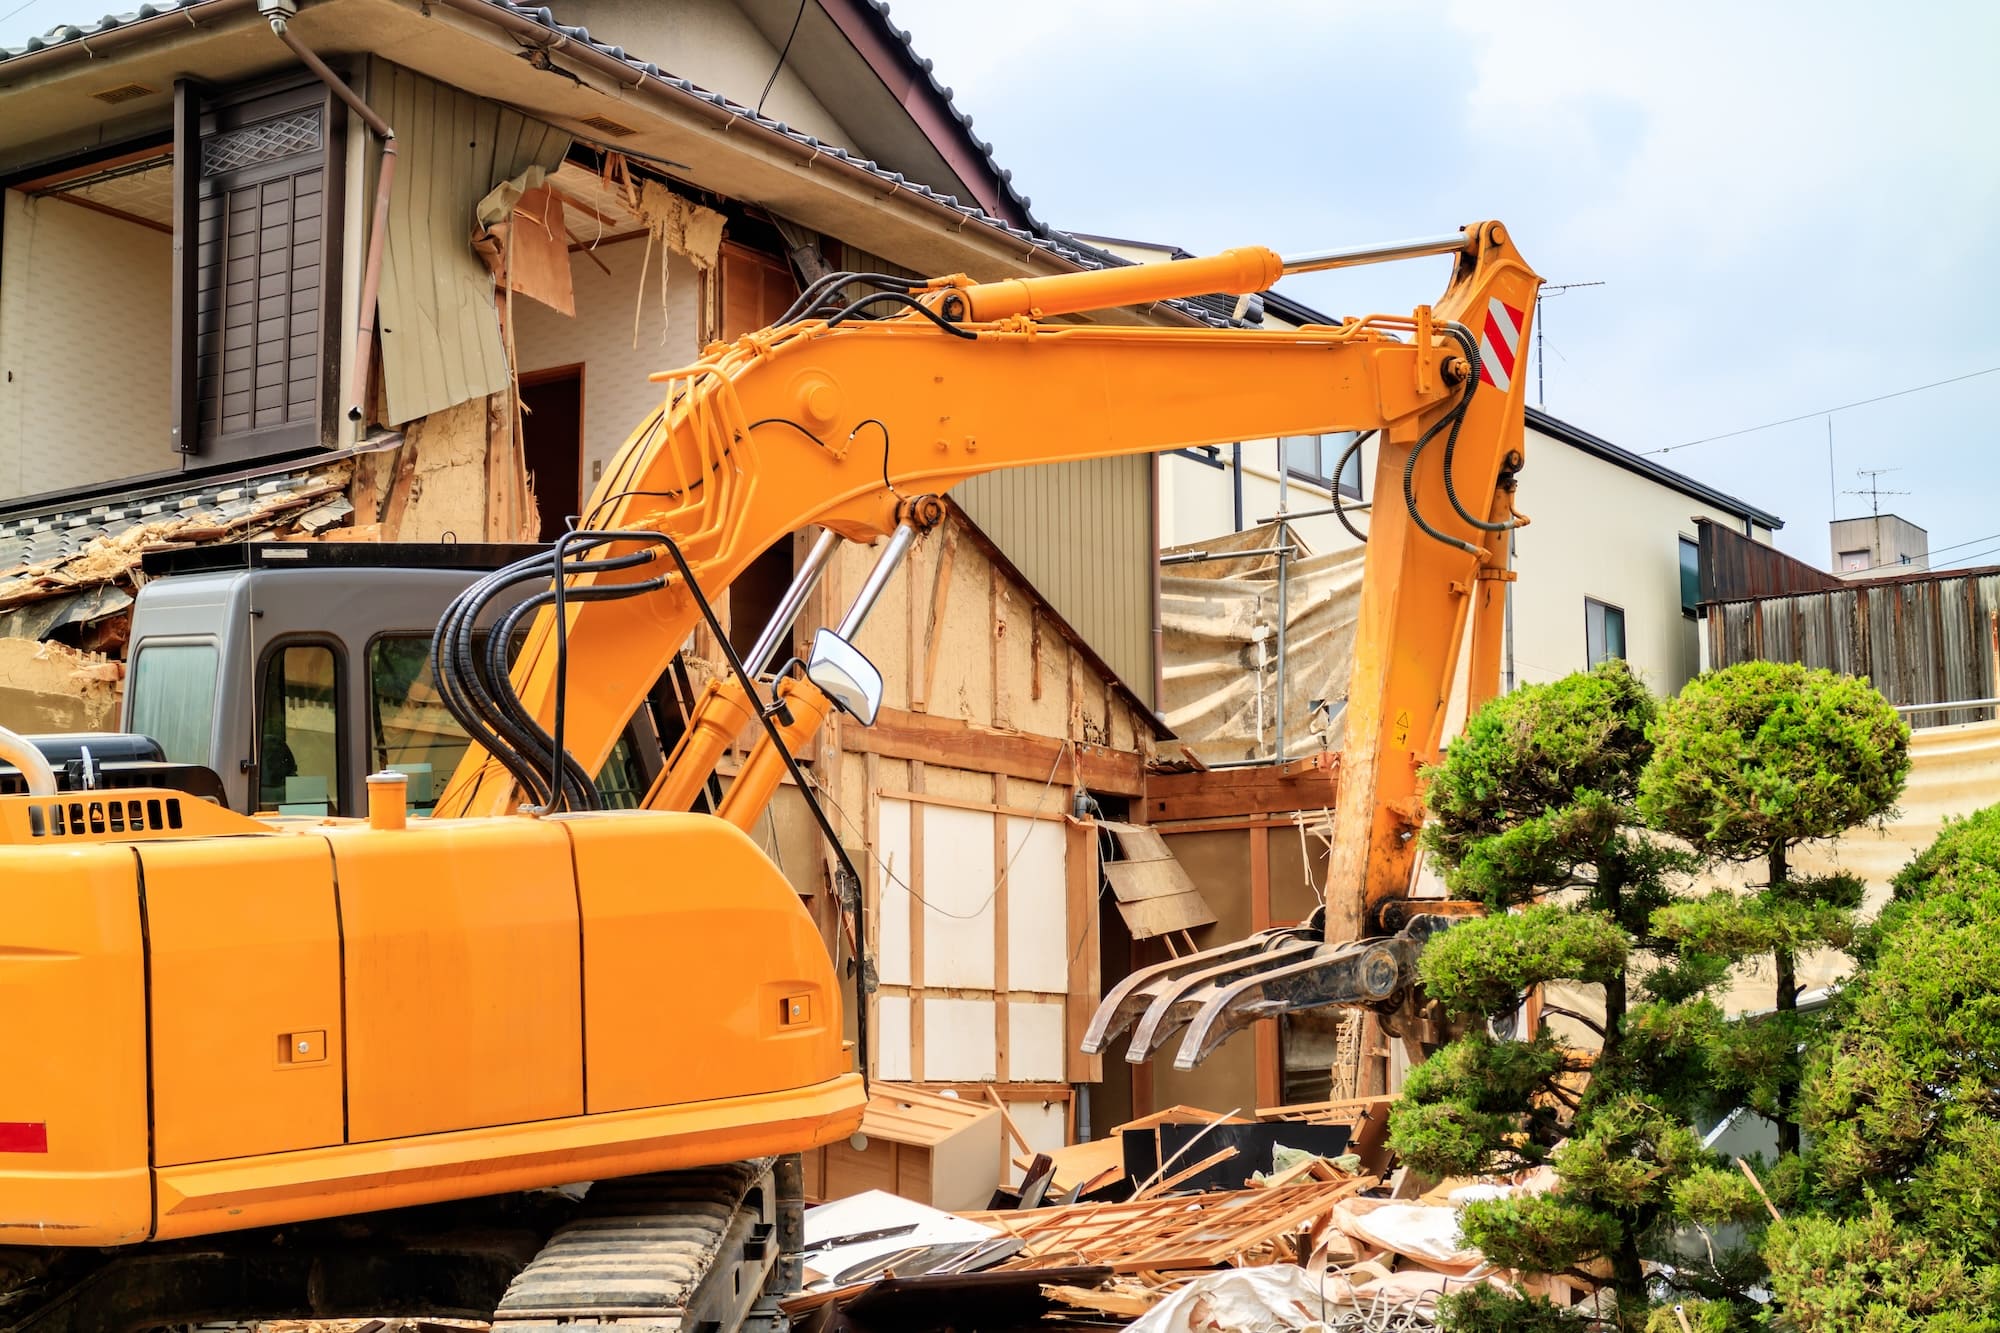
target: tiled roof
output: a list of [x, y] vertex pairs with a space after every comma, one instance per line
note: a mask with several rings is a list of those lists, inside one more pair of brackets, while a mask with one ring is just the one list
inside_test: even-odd
[[167, 3], [147, 4], [130, 13], [104, 15], [93, 22], [81, 24], [62, 23], [43, 34], [31, 37], [21, 46], [0, 46], [0, 61], [76, 41], [81, 41], [161, 14], [196, 8], [201, 0], [168, 0]]

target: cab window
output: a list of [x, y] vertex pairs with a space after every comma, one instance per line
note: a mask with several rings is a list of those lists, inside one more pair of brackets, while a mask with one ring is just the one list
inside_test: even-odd
[[326, 644], [300, 643], [278, 647], [266, 659], [260, 700], [258, 740], [259, 808], [290, 814], [340, 814], [338, 692], [338, 663], [334, 650]]
[[209, 766], [214, 762], [210, 751], [219, 656], [214, 643], [148, 644], [141, 647], [133, 664], [129, 688], [131, 693], [130, 730], [156, 739], [168, 761]]

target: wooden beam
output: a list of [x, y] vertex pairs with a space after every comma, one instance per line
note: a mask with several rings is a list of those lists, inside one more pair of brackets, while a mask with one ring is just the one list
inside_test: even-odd
[[1066, 1011], [1066, 1060], [1068, 1081], [1096, 1083], [1103, 1080], [1103, 1056], [1083, 1054], [1080, 1045], [1100, 1000], [1101, 982], [1097, 848], [1097, 827], [1094, 822], [1076, 821], [1066, 827], [1066, 916], [1068, 925], [1063, 944], [1069, 953]]
[[[854, 729], [843, 739], [850, 752], [876, 753], [889, 758], [916, 760], [1003, 774], [1040, 783], [1067, 776], [1062, 758], [1069, 745], [1058, 739], [1025, 733], [1001, 731], [975, 724], [884, 707], [871, 727]], [[1141, 755], [1081, 742], [1075, 746], [1075, 763], [1085, 787], [1108, 794], [1131, 797], [1143, 795], [1145, 779]]]
[[[1268, 828], [1254, 828], [1248, 832], [1250, 928], [1254, 933], [1272, 926], [1272, 898], [1270, 872], [1270, 836]], [[1253, 1026], [1256, 1100], [1263, 1105], [1275, 1104], [1280, 1100], [1282, 1083], [1280, 1072], [1281, 1055], [1277, 1020], [1265, 1018]]]
[[995, 773], [991, 778], [994, 801], [992, 850], [992, 870], [994, 877], [993, 951], [994, 961], [996, 1075], [1000, 1082], [1011, 1079], [1010, 1065], [1009, 960], [1009, 900], [1007, 877], [1009, 859], [1008, 820], [1003, 811], [1007, 795], [1007, 776]]
[[1304, 766], [1261, 765], [1242, 768], [1147, 774], [1145, 792], [1145, 819], [1149, 823], [1218, 818], [1239, 818], [1273, 813], [1335, 808], [1339, 785], [1339, 764], [1335, 761]]
[[[182, 78], [174, 83], [174, 139], [170, 149], [176, 156], [172, 187], [174, 229], [170, 348], [170, 446], [177, 454], [192, 455], [199, 451], [199, 421], [197, 343], [199, 199], [197, 166], [200, 142], [200, 84]], [[357, 524], [368, 520], [357, 514]]]

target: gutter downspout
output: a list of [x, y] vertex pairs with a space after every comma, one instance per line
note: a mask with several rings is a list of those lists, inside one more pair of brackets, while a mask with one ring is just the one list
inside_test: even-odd
[[360, 301], [348, 421], [358, 424], [364, 420], [374, 351], [374, 332], [389, 206], [398, 152], [393, 128], [288, 28], [289, 17], [296, 12], [292, 0], [258, 0], [258, 11], [267, 18], [274, 33], [381, 141], [382, 149]]

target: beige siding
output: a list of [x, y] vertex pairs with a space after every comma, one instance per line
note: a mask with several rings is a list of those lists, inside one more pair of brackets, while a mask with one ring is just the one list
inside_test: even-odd
[[569, 135], [504, 107], [432, 81], [387, 62], [377, 61], [372, 69], [370, 101], [396, 132], [398, 159], [391, 201], [387, 250], [382, 271], [379, 316], [388, 420], [400, 424], [507, 387], [509, 377], [489, 272], [471, 250], [476, 204], [494, 187], [532, 166], [558, 167], [570, 143]]
[[0, 272], [0, 499], [172, 469], [180, 462], [170, 442], [171, 236], [52, 198], [33, 199], [13, 190], [5, 192], [4, 272]]
[[1140, 455], [1007, 470], [971, 480], [954, 489], [953, 497], [1025, 575], [1031, 584], [1085, 639], [1138, 696], [1154, 700], [1152, 576], [1154, 552], [1150, 510], [1151, 456]]

